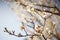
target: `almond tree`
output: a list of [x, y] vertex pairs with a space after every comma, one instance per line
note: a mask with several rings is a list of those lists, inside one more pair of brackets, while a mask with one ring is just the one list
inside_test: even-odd
[[23, 31], [27, 34], [23, 35], [21, 33], [15, 34], [15, 31], [10, 32], [12, 31], [9, 31], [5, 26], [4, 30], [5, 28], [4, 32], [6, 32], [10, 34], [11, 35], [13, 35], [17, 37], [26, 37], [27, 39], [25, 40], [60, 40], [60, 34], [59, 29], [57, 29], [60, 25], [60, 9], [58, 5], [57, 7], [58, 4], [56, 3], [60, 2], [59, 0], [9, 0], [7, 1], [5, 0], [4, 3], [5, 1], [10, 4], [12, 5], [10, 5], [12, 10], [15, 12], [17, 12], [15, 13], [19, 16], [21, 23], [21, 27], [20, 25], [21, 30], [25, 30]]

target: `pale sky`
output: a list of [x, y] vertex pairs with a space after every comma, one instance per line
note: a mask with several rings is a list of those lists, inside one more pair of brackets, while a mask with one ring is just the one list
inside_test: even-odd
[[9, 33], [6, 33], [2, 30], [4, 30], [4, 27], [6, 27], [10, 30], [12, 31], [13, 30], [17, 31], [16, 32], [16, 34], [20, 32], [22, 33], [24, 32], [21, 32], [19, 28], [20, 24], [20, 20], [18, 20], [18, 16], [15, 14], [16, 13], [12, 11], [9, 6], [6, 6], [8, 5], [4, 3], [0, 0], [0, 40], [22, 40], [23, 38], [16, 37], [8, 34]]

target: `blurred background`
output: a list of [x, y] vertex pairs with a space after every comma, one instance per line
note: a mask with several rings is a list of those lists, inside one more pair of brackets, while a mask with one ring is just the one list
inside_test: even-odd
[[[25, 40], [25, 38], [23, 37], [22, 38], [17, 37], [8, 34], [9, 34], [4, 32], [4, 27], [7, 27], [9, 31], [10, 30], [10, 31], [15, 30], [16, 32], [15, 32], [16, 34], [21, 33], [24, 34], [24, 32], [23, 31], [21, 32], [21, 30], [19, 29], [20, 28], [20, 25], [21, 24], [19, 19], [15, 12], [11, 10], [11, 8], [9, 4], [4, 3], [2, 0], [0, 0], [0, 40]], [[58, 1], [55, 1], [57, 7], [60, 8], [60, 3]], [[60, 31], [60, 25], [58, 25], [59, 26], [59, 28], [56, 28], [59, 29], [58, 33]], [[22, 9], [20, 8], [20, 9]], [[8, 0], [7, 1], [8, 1]], [[21, 11], [21, 10], [20, 10]], [[60, 19], [60, 18], [59, 18]]]

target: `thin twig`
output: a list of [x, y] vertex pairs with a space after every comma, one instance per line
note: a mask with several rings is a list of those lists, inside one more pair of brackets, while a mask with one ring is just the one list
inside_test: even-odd
[[[33, 34], [29, 34], [25, 35], [22, 35], [18, 37], [20, 37], [32, 36], [39, 36], [41, 35]], [[19, 36], [18, 35], [11, 33], [13, 32], [6, 31], [6, 29], [9, 30], [6, 28], [5, 27], [5, 32], [9, 33], [11, 35], [17, 36], [17, 37]]]

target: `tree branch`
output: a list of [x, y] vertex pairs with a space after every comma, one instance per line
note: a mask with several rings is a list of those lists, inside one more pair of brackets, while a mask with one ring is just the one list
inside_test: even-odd
[[6, 32], [11, 35], [13, 35], [17, 37], [21, 37], [32, 36], [41, 36], [36, 34], [32, 34], [20, 35], [22, 34], [16, 35], [15, 33], [11, 32], [10, 33], [6, 27], [5, 28], [4, 32]]
[[[50, 7], [45, 5], [35, 4], [37, 5], [48, 8], [54, 8], [59, 11], [57, 12], [59, 13], [55, 13], [47, 10], [43, 10], [35, 8], [35, 9], [39, 11], [46, 12], [53, 14], [60, 16], [60, 10], [56, 7]], [[22, 3], [19, 3], [25, 7], [30, 5], [26, 5]], [[31, 6], [30, 6], [30, 7], [34, 8]]]

